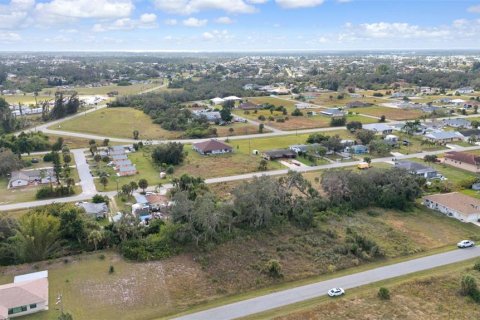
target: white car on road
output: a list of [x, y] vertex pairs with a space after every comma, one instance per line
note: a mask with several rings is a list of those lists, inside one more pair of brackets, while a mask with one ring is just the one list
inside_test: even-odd
[[335, 297], [340, 296], [345, 294], [345, 293], [344, 289], [340, 288], [333, 288], [331, 289], [327, 292], [330, 297]]
[[473, 241], [469, 240], [464, 240], [460, 241], [457, 245], [458, 248], [465, 248], [474, 247], [475, 245], [475, 243]]

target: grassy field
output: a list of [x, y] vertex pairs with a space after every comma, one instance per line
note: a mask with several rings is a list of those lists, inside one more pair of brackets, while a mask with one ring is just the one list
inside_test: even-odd
[[388, 119], [393, 120], [399, 120], [416, 119], [425, 114], [421, 111], [417, 110], [405, 110], [394, 108], [385, 107], [379, 106], [373, 106], [369, 107], [355, 108], [348, 110], [350, 111], [373, 116], [380, 117], [383, 115]]
[[455, 187], [460, 181], [474, 177], [475, 175], [474, 173], [458, 168], [444, 164], [436, 163], [426, 163], [421, 159], [410, 159], [413, 161], [419, 162], [429, 166], [435, 169], [447, 178], [449, 182], [453, 183]]
[[[1, 97], [5, 99], [8, 103], [12, 104], [16, 104], [20, 103], [24, 105], [34, 105], [35, 103], [35, 97], [31, 94], [22, 94], [20, 95], [2, 95]], [[49, 96], [50, 95], [40, 95], [36, 97], [38, 102], [47, 100], [51, 100], [55, 97], [53, 95]]]
[[[389, 280], [349, 290], [347, 295], [339, 299], [332, 299], [325, 296], [312, 300], [273, 311], [245, 318], [250, 320], [257, 319], [272, 319], [281, 320], [334, 318], [349, 319], [403, 319], [407, 320], [426, 319], [456, 319], [461, 320], [478, 319], [480, 315], [480, 305], [473, 302], [470, 298], [461, 296], [459, 290], [461, 277], [466, 274], [473, 275], [478, 282], [480, 278], [480, 273], [471, 270], [474, 260], [458, 263]], [[389, 301], [382, 301], [376, 296], [380, 286], [389, 288], [391, 297]]]
[[[179, 131], [170, 131], [162, 129], [160, 125], [153, 123], [150, 117], [141, 111], [131, 108], [106, 108], [71, 119], [50, 127], [50, 129], [93, 134], [102, 136], [122, 138], [133, 138], [133, 131], [138, 130], [140, 134], [140, 139], [146, 140], [150, 139], [155, 140], [182, 138], [183, 132]], [[218, 136], [226, 136], [258, 133], [258, 128], [254, 125], [243, 123], [236, 123], [226, 126], [211, 126], [217, 129]], [[228, 130], [231, 128], [235, 129], [232, 133]]]
[[[80, 95], [105, 95], [109, 92], [118, 91], [119, 95], [127, 95], [139, 93], [143, 91], [157, 87], [162, 85], [162, 81], [158, 80], [147, 84], [137, 84], [126, 86], [121, 86], [113, 85], [98, 87], [77, 87], [70, 89], [60, 89], [66, 91], [76, 91]], [[47, 96], [50, 92], [52, 97], [57, 90], [56, 88], [46, 88], [39, 93]]]
[[[73, 314], [74, 319], [150, 319], [187, 310], [196, 305], [210, 302], [216, 304], [256, 295], [351, 273], [381, 265], [401, 261], [408, 254], [419, 256], [449, 249], [459, 238], [468, 238], [478, 233], [478, 227], [460, 222], [424, 209], [418, 209], [407, 213], [374, 209], [379, 212], [378, 216], [369, 215], [364, 210], [351, 216], [334, 216], [321, 221], [315, 228], [308, 230], [299, 229], [289, 226], [279, 226], [267, 231], [260, 231], [253, 234], [246, 232], [239, 234], [237, 239], [194, 253], [185, 253], [165, 260], [143, 263], [127, 262], [114, 253], [106, 251], [93, 254], [77, 256], [34, 264], [0, 268], [0, 283], [10, 282], [14, 275], [45, 269], [49, 269], [50, 293], [50, 310], [24, 319], [56, 319], [59, 313], [54, 304], [57, 294], [63, 293], [65, 310]], [[346, 226], [365, 233], [377, 242], [387, 254], [387, 258], [373, 263], [368, 263], [352, 256], [334, 253], [331, 247], [344, 242]], [[261, 271], [263, 264], [270, 259], [278, 259], [282, 266], [283, 278], [271, 279]], [[114, 265], [115, 272], [109, 275], [108, 268]]]

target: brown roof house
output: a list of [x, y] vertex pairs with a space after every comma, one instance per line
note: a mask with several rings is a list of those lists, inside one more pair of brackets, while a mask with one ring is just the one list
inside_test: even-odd
[[260, 109], [261, 107], [261, 106], [248, 101], [247, 102], [241, 103], [238, 107], [239, 109], [244, 110], [253, 110]]
[[455, 218], [464, 222], [479, 222], [480, 218], [480, 200], [463, 194], [458, 192], [452, 192], [454, 193], [440, 194], [436, 194], [423, 197], [423, 204], [429, 208], [440, 212], [450, 217]]
[[48, 310], [48, 271], [42, 271], [23, 275], [16, 276], [13, 283], [0, 286], [0, 320], [5, 320], [38, 312]]
[[444, 159], [444, 163], [449, 165], [463, 169], [472, 172], [476, 173], [480, 172], [480, 156], [464, 152], [449, 151], [445, 154]]
[[193, 149], [199, 153], [203, 155], [216, 154], [222, 154], [229, 153], [233, 152], [233, 148], [231, 147], [227, 144], [223, 142], [219, 141], [215, 139], [210, 140], [193, 144]]

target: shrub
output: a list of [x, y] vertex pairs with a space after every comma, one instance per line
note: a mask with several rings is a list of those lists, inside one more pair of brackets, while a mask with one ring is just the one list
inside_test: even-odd
[[36, 199], [43, 199], [68, 196], [74, 194], [74, 192], [73, 188], [71, 188], [64, 186], [60, 186], [55, 188], [51, 188], [46, 186], [39, 189], [38, 190], [36, 194]]
[[268, 260], [264, 267], [264, 272], [268, 274], [269, 276], [274, 277], [281, 277], [282, 275], [282, 267], [279, 261], [274, 259]]
[[480, 261], [477, 261], [474, 265], [473, 269], [477, 271], [480, 271]]
[[115, 271], [115, 269], [113, 265], [110, 265], [109, 270], [109, 274], [113, 274]]
[[53, 160], [53, 156], [51, 152], [46, 154], [45, 154], [43, 158], [43, 161], [46, 162], [52, 162]]
[[258, 120], [263, 121], [267, 120], [265, 119], [267, 118], [263, 115], [260, 115], [258, 118]]
[[293, 116], [303, 116], [303, 114], [300, 110], [296, 108], [291, 114]]
[[464, 296], [465, 296], [471, 295], [478, 291], [478, 289], [476, 281], [471, 275], [466, 275], [462, 277], [460, 285], [460, 294]]
[[390, 300], [390, 293], [389, 289], [385, 288], [386, 287], [381, 287], [378, 292], [378, 297], [382, 300]]

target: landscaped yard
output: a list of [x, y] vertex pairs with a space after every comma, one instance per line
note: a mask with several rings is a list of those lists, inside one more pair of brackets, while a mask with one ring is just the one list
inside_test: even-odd
[[[56, 320], [60, 312], [54, 303], [59, 293], [63, 295], [64, 311], [71, 313], [76, 320], [91, 319], [153, 319], [190, 309], [193, 305], [222, 299], [217, 303], [234, 301], [237, 293], [244, 293], [243, 298], [300, 285], [355, 272], [387, 263], [399, 261], [390, 257], [416, 253], [423, 256], [428, 250], [441, 251], [449, 249], [458, 239], [469, 238], [478, 233], [478, 228], [421, 208], [408, 213], [372, 209], [378, 216], [361, 211], [349, 216], [336, 216], [324, 219], [313, 229], [305, 230], [287, 226], [279, 226], [265, 232], [261, 231], [252, 236], [251, 232], [240, 233], [238, 238], [213, 247], [208, 250], [182, 254], [168, 259], [144, 263], [127, 262], [116, 254], [107, 251], [26, 265], [0, 268], [0, 283], [11, 282], [14, 275], [45, 269], [49, 269], [50, 310], [24, 319]], [[339, 255], [331, 251], [333, 245], [343, 243], [347, 226], [375, 240], [386, 253], [389, 258], [369, 264], [348, 256]], [[262, 272], [262, 265], [270, 259], [276, 259], [281, 263], [283, 277], [278, 279], [271, 278]], [[392, 303], [402, 298], [394, 289]], [[359, 301], [344, 310], [364, 305]], [[109, 274], [110, 266], [114, 267], [114, 274]], [[422, 303], [430, 300], [422, 297]]]
[[370, 106], [372, 107], [353, 108], [348, 111], [379, 117], [383, 115], [388, 119], [393, 120], [399, 120], [416, 119], [425, 114], [421, 111], [417, 110], [405, 110], [397, 108], [392, 108], [380, 106]]

